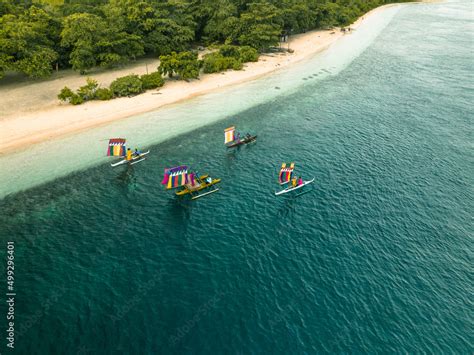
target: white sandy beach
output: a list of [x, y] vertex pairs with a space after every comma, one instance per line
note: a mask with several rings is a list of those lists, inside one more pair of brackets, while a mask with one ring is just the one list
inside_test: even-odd
[[[155, 110], [165, 105], [171, 104], [227, 86], [250, 81], [311, 56], [323, 50], [345, 35], [338, 29], [325, 31], [313, 31], [291, 37], [289, 45], [294, 52], [269, 55], [262, 55], [257, 63], [247, 63], [242, 71], [229, 71], [222, 73], [200, 75], [200, 79], [191, 82], [168, 80], [164, 87], [130, 98], [121, 98], [108, 101], [93, 101], [77, 106], [58, 102], [56, 96], [65, 85], [75, 89], [84, 84], [86, 77], [70, 72], [48, 80], [35, 83], [28, 82], [9, 84], [0, 87], [0, 154], [4, 154], [30, 145], [95, 127], [123, 118]], [[158, 65], [158, 60], [143, 60], [124, 69], [105, 71], [89, 75], [103, 86], [107, 86], [117, 77], [133, 73], [138, 74], [146, 73], [146, 63], [149, 71], [154, 71]], [[356, 30], [369, 16], [373, 16], [388, 7], [397, 5], [390, 4], [373, 10], [359, 19], [351, 28]]]

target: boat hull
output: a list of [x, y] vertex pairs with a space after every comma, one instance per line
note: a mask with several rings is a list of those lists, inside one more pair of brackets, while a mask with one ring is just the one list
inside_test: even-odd
[[300, 189], [309, 184], [313, 183], [315, 179], [316, 178], [311, 179], [311, 180], [303, 182], [304, 183], [295, 187], [287, 187], [286, 189], [276, 192], [275, 193], [276, 196], [281, 195], [295, 191]]
[[[178, 196], [184, 196], [190, 194], [191, 196], [195, 193], [200, 193], [198, 192], [209, 188], [215, 185], [216, 184], [221, 182], [221, 179], [213, 179], [210, 183], [205, 180], [210, 176], [208, 175], [203, 175], [198, 179], [201, 181], [198, 186], [197, 186], [193, 188], [186, 186], [181, 190], [177, 191], [176, 194]], [[209, 193], [204, 193], [206, 194], [200, 194], [196, 196], [191, 197], [194, 199], [205, 195]], [[217, 187], [216, 189], [212, 191], [218, 191]]]
[[256, 135], [254, 136], [253, 136], [246, 138], [243, 139], [238, 142], [233, 142], [227, 145], [227, 148], [234, 148], [243, 145], [251, 143], [256, 141], [257, 137]]
[[138, 156], [132, 157], [131, 161], [128, 161], [125, 159], [119, 161], [110, 165], [113, 167], [115, 167], [129, 163], [131, 165], [135, 164], [144, 160], [146, 159], [143, 157], [150, 153], [149, 149], [148, 151], [142, 153]]

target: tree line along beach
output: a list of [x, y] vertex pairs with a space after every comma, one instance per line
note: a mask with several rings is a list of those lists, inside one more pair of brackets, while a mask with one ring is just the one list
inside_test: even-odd
[[[94, 101], [77, 106], [61, 103], [56, 97], [63, 87], [67, 86], [74, 90], [83, 85], [88, 77], [96, 80], [101, 87], [106, 87], [114, 80], [119, 77], [132, 74], [142, 75], [156, 70], [160, 63], [158, 59], [139, 59], [134, 63], [130, 63], [121, 68], [104, 70], [93, 70], [84, 76], [70, 70], [63, 70], [53, 74], [51, 78], [35, 81], [25, 78], [18, 80], [18, 75], [0, 80], [0, 154], [10, 153], [36, 143], [102, 125], [123, 118], [154, 110], [166, 105], [174, 103], [200, 95], [231, 85], [253, 80], [306, 58], [325, 49], [345, 34], [338, 28], [327, 30], [316, 30], [289, 36], [288, 42], [280, 44], [285, 48], [290, 48], [292, 53], [285, 51], [261, 54], [258, 62], [245, 63], [243, 70], [233, 70], [212, 74], [201, 74], [199, 80], [184, 81], [167, 80], [164, 87], [131, 98], [120, 98], [109, 101]], [[374, 16], [390, 5], [386, 5], [373, 10], [359, 19], [349, 27], [355, 31], [369, 16]]]

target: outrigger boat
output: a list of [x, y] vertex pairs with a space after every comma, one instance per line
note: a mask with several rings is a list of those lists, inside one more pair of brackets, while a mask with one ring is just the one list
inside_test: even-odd
[[225, 136], [225, 142], [224, 142], [227, 147], [228, 148], [232, 148], [236, 147], [256, 141], [257, 136], [255, 135], [250, 135], [248, 132], [242, 139], [240, 136], [240, 132], [236, 134], [235, 127], [235, 125], [224, 130]]
[[[162, 183], [168, 189], [183, 187], [175, 193], [180, 196], [190, 195], [192, 200], [205, 196], [220, 190], [215, 185], [221, 181], [221, 179], [214, 179], [207, 175], [198, 176], [196, 172], [188, 172], [188, 166], [179, 166], [165, 169], [164, 176]], [[204, 190], [209, 190], [205, 192], [200, 192]]]
[[315, 178], [310, 179], [312, 180], [304, 181], [302, 180], [298, 182], [296, 181], [296, 177], [294, 177], [294, 163], [292, 163], [288, 167], [286, 163], [283, 163], [280, 170], [279, 177], [279, 181], [280, 185], [283, 185], [291, 183], [289, 186], [282, 190], [274, 193], [276, 196], [284, 194], [295, 191], [301, 189], [305, 186], [314, 182]]
[[147, 158], [144, 157], [151, 152], [150, 151], [142, 152], [138, 154], [132, 153], [130, 149], [126, 150], [126, 139], [122, 138], [113, 138], [109, 140], [109, 144], [107, 152], [107, 156], [115, 156], [126, 157], [118, 162], [111, 163], [112, 168], [118, 166], [125, 164], [133, 165], [143, 161]]

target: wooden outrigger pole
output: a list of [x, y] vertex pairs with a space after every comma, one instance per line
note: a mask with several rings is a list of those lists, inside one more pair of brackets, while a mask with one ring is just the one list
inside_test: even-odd
[[191, 197], [192, 195], [191, 199], [194, 200], [199, 198], [213, 193], [218, 191], [220, 190], [216, 187], [215, 186], [212, 190], [204, 193], [199, 194], [195, 196], [190, 192]]

